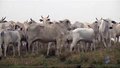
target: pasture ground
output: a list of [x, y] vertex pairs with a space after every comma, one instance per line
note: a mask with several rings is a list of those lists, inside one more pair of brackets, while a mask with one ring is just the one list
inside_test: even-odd
[[[101, 68], [119, 68], [120, 66], [120, 43], [116, 45], [114, 45], [110, 48], [106, 49], [108, 48], [101, 48], [97, 50], [93, 51], [86, 52], [74, 53], [71, 55], [68, 53], [64, 53], [58, 57], [55, 56], [45, 57], [45, 55], [41, 54], [37, 55], [31, 54], [27, 54], [23, 56], [17, 57], [19, 56], [12, 57], [14, 56], [9, 56], [6, 58], [2, 58], [2, 60], [0, 60], [0, 68], [9, 68], [7, 67], [14, 68], [50, 68], [48, 67], [53, 68], [67, 68], [65, 67], [79, 68], [80, 66], [82, 67], [86, 67]], [[104, 59], [107, 56], [111, 57], [110, 58], [110, 62], [107, 64], [105, 64]]]

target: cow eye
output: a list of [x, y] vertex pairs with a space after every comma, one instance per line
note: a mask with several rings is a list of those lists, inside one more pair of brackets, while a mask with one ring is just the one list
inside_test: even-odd
[[111, 22], [114, 24], [116, 24], [116, 22], [114, 21]]
[[47, 19], [47, 21], [50, 21], [50, 19]]
[[94, 22], [97, 23], [97, 21]]
[[44, 20], [40, 19], [40, 23], [41, 22]]

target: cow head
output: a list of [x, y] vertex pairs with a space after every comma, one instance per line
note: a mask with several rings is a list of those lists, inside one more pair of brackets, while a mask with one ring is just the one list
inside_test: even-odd
[[30, 17], [30, 21], [28, 23], [29, 25], [34, 23], [38, 23], [35, 21], [31, 18]]
[[42, 19], [38, 20], [44, 24], [51, 24], [50, 20], [49, 15], [46, 17], [41, 16], [41, 18]]
[[116, 22], [109, 19], [103, 19], [104, 23], [105, 21], [109, 29], [113, 29], [113, 25], [117, 23]]
[[99, 27], [101, 23], [103, 19], [104, 18], [99, 19], [96, 18], [96, 20], [97, 21], [93, 22], [98, 24]]
[[67, 19], [65, 19], [61, 21], [58, 21], [65, 26], [68, 30], [71, 30], [71, 22]]

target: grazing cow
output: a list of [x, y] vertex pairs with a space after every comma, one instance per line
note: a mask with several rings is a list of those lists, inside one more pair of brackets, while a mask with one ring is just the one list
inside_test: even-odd
[[30, 50], [30, 47], [33, 42], [33, 41], [40, 40], [42, 42], [57, 42], [57, 51], [59, 47], [58, 46], [60, 45], [58, 41], [59, 38], [60, 40], [61, 35], [63, 35], [67, 30], [68, 32], [68, 28], [69, 29], [71, 25], [69, 20], [68, 19], [64, 19], [66, 20], [60, 21], [60, 23], [56, 24], [46, 25], [34, 24], [29, 26], [27, 32], [29, 48]]
[[73, 34], [71, 36], [72, 38], [72, 42], [70, 47], [70, 51], [72, 51], [73, 47], [79, 42], [77, 41], [82, 41], [93, 42], [94, 50], [95, 48], [96, 39], [97, 35], [96, 37], [98, 29], [98, 26], [99, 28], [98, 22], [94, 22], [92, 28], [78, 28], [74, 30], [73, 30], [71, 34]]
[[[20, 35], [18, 31], [12, 31], [12, 30], [4, 30], [1, 32], [1, 36], [0, 37], [1, 37], [0, 45], [3, 45], [3, 48], [4, 48], [4, 55], [6, 57], [6, 51], [7, 51], [8, 46], [12, 45], [13, 48], [13, 56], [15, 56], [15, 48], [16, 46], [19, 47], [17, 48], [18, 49], [18, 54], [20, 56], [20, 46], [21, 46], [20, 41], [21, 40]], [[0, 50], [1, 51], [1, 50]], [[1, 52], [0, 52], [1, 53]]]
[[103, 19], [99, 27], [99, 30], [100, 38], [105, 47], [110, 47], [111, 45], [111, 32], [113, 28], [113, 24], [115, 24], [112, 20], [108, 19]]

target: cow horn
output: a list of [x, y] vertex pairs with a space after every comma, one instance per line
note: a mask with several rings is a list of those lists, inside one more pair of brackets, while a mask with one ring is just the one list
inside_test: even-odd
[[101, 21], [103, 19], [101, 16]]
[[49, 15], [46, 17], [49, 18]]
[[109, 22], [105, 19], [102, 19], [106, 22]]
[[5, 20], [7, 18], [5, 17], [2, 19]]
[[40, 17], [43, 18], [43, 16]]
[[29, 19], [32, 21], [32, 18]]

